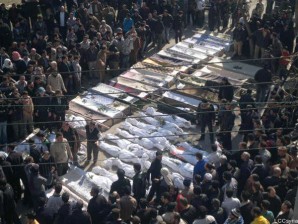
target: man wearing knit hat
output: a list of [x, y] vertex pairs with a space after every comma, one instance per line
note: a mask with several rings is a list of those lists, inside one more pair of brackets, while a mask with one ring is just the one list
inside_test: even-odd
[[239, 210], [235, 209], [232, 209], [228, 217], [224, 223], [225, 224], [244, 224], [244, 221], [241, 215]]

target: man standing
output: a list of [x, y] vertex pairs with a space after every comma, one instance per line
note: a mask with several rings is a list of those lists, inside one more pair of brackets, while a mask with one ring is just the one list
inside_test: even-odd
[[48, 211], [49, 214], [51, 215], [53, 219], [57, 216], [58, 211], [63, 204], [64, 204], [63, 202], [61, 193], [62, 189], [62, 184], [60, 183], [56, 183], [54, 190], [55, 188], [54, 194], [50, 196], [47, 201], [46, 206], [45, 206]]
[[147, 179], [148, 181], [151, 175], [151, 177], [152, 185], [149, 193], [147, 199], [149, 202], [151, 201], [155, 193], [156, 193], [156, 201], [158, 202], [160, 199], [160, 190], [161, 174], [162, 162], [161, 164], [162, 158], [162, 153], [159, 151], [157, 151], [155, 160], [152, 162], [150, 167], [147, 172]]
[[91, 79], [97, 77], [97, 72], [94, 70], [96, 70], [97, 62], [97, 55], [99, 51], [96, 46], [95, 46], [93, 42], [90, 43], [90, 47], [86, 52], [86, 61], [88, 62], [89, 78]]
[[4, 147], [7, 142], [7, 130], [8, 110], [8, 106], [6, 102], [5, 101], [5, 95], [1, 93], [0, 94], [0, 148]]
[[50, 151], [51, 157], [52, 155], [57, 165], [58, 176], [61, 176], [67, 173], [68, 167], [68, 162], [69, 160], [73, 160], [73, 157], [71, 151], [70, 146], [67, 140], [64, 138], [62, 133], [61, 132], [57, 132], [59, 133], [56, 133], [56, 141], [51, 144]]
[[173, 24], [173, 19], [172, 14], [171, 16], [168, 12], [168, 10], [164, 10], [164, 12], [162, 18], [163, 23], [165, 28], [164, 32], [165, 36], [164, 38], [166, 43], [169, 43], [169, 33], [171, 28]]
[[65, 12], [65, 9], [63, 5], [62, 7], [61, 5], [60, 10], [56, 15], [56, 20], [58, 24], [57, 25], [59, 26], [59, 30], [62, 36], [63, 40], [65, 40], [67, 32], [67, 26], [68, 14], [69, 13]]
[[139, 202], [141, 198], [143, 198], [145, 196], [146, 190], [146, 183], [144, 183], [144, 178], [142, 177], [146, 174], [141, 172], [141, 164], [137, 163], [136, 163], [132, 166], [134, 166], [135, 176], [134, 174], [133, 180], [133, 184], [132, 191], [134, 195], [134, 199], [135, 197], [138, 202]]
[[81, 223], [88, 224], [92, 224], [91, 218], [88, 212], [83, 210], [83, 202], [82, 200], [78, 200], [75, 205], [74, 205], [72, 214], [68, 217], [65, 221], [66, 224], [83, 224]]
[[60, 90], [62, 93], [62, 91], [67, 92], [67, 91], [65, 87], [64, 82], [60, 73], [58, 73], [57, 68], [57, 62], [54, 61], [50, 63], [53, 70], [52, 71], [49, 75], [48, 77], [47, 84], [51, 86], [53, 91]]
[[219, 122], [221, 138], [222, 144], [224, 149], [230, 150], [232, 149], [232, 145], [231, 132], [234, 126], [235, 116], [235, 115], [232, 110], [232, 106], [230, 104], [226, 104], [225, 106], [225, 110], [220, 113], [219, 116]]
[[23, 167], [21, 166], [23, 162], [23, 160], [22, 155], [14, 150], [14, 146], [13, 145], [9, 145], [8, 144], [7, 149], [8, 156], [6, 160], [12, 165], [13, 173], [14, 174], [12, 178], [11, 176], [11, 182], [13, 189], [14, 193], [14, 197], [17, 202], [21, 197], [22, 191], [20, 181], [21, 177], [23, 173]]
[[199, 141], [203, 141], [205, 138], [205, 132], [206, 126], [207, 126], [210, 133], [210, 142], [213, 143], [214, 141], [213, 124], [215, 121], [215, 110], [212, 104], [208, 103], [208, 101], [204, 99], [203, 99], [201, 103], [199, 105], [197, 109], [197, 121], [201, 126], [201, 136], [199, 140]]
[[99, 194], [100, 190], [97, 186], [93, 186], [95, 187], [92, 187], [90, 194], [92, 197], [89, 202], [88, 205], [87, 210], [89, 213], [91, 217], [92, 223], [98, 223], [96, 224], [104, 223], [104, 219], [107, 214], [106, 214], [108, 211], [108, 203], [105, 197]]
[[131, 186], [130, 181], [126, 178], [125, 177], [125, 171], [122, 169], [118, 169], [117, 172], [118, 180], [112, 183], [110, 191], [110, 195], [111, 194], [116, 191], [120, 196], [121, 197], [125, 195], [126, 188], [129, 188], [131, 192]]
[[132, 215], [135, 211], [137, 207], [137, 202], [135, 198], [130, 195], [131, 193], [131, 191], [130, 187], [126, 186], [124, 189], [124, 194], [120, 199], [119, 206], [120, 204], [120, 216], [123, 221], [127, 223], [130, 223], [130, 220]]
[[155, 39], [154, 43], [157, 43], [157, 48], [159, 51], [162, 47], [163, 34], [165, 27], [162, 21], [162, 15], [159, 15], [157, 20], [155, 24]]
[[[195, 164], [193, 173], [194, 177], [197, 175], [200, 175], [202, 179], [203, 178], [206, 172], [205, 167], [206, 162], [203, 158], [203, 156], [200, 152], [196, 153], [196, 157], [197, 161], [196, 166]], [[196, 183], [194, 184], [198, 184], [200, 183]], [[193, 179], [195, 180], [195, 178]]]
[[175, 18], [173, 22], [173, 28], [175, 32], [175, 42], [177, 43], [182, 41], [183, 29], [183, 11], [179, 11], [177, 16]]
[[100, 22], [102, 19], [102, 14], [103, 8], [101, 2], [100, 2], [97, 0], [93, 0], [90, 5], [90, 6], [89, 10], [88, 8], [89, 14], [93, 14]]
[[268, 65], [264, 65], [264, 67], [256, 72], [254, 79], [255, 79], [256, 83], [256, 91], [257, 89], [256, 98], [256, 102], [264, 102], [268, 93], [270, 85], [270, 84], [272, 81], [272, 75]]
[[240, 58], [242, 55], [242, 51], [243, 43], [245, 40], [246, 34], [242, 24], [238, 22], [236, 30], [235, 28], [233, 32], [234, 48], [234, 52], [233, 57], [239, 56]]
[[86, 125], [85, 129], [86, 129], [87, 147], [87, 162], [89, 163], [91, 160], [91, 154], [93, 154], [93, 161], [94, 165], [97, 161], [98, 157], [98, 147], [96, 143], [98, 141], [100, 132], [99, 131], [97, 127], [95, 126], [95, 122], [93, 121], [91, 121], [89, 125]]
[[196, 13], [196, 17], [195, 22], [196, 20], [196, 24], [199, 28], [203, 28], [205, 19], [205, 10], [204, 12], [205, 8], [204, 1], [202, 0], [197, 0], [195, 1], [196, 3], [196, 10], [195, 8]]
[[73, 157], [73, 159], [74, 165], [78, 165], [78, 162], [77, 153], [79, 149], [79, 141], [78, 137], [79, 137], [77, 133], [76, 134], [76, 130], [71, 127], [70, 126], [68, 122], [63, 122], [62, 127], [60, 130], [60, 131], [68, 142], [70, 146]]
[[231, 102], [233, 100], [234, 96], [234, 91], [233, 87], [229, 81], [228, 78], [224, 77], [223, 77], [219, 87], [219, 90], [218, 99], [221, 100], [225, 99], [226, 100], [229, 102]]
[[3, 216], [1, 217], [5, 223], [12, 223], [19, 224], [21, 223], [18, 217], [16, 209], [16, 204], [14, 198], [14, 193], [12, 188], [7, 182], [5, 179], [1, 179], [0, 182], [0, 192], [2, 197], [3, 203]]

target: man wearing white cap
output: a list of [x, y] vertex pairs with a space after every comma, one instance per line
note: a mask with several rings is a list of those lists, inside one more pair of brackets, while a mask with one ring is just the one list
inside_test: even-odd
[[244, 224], [244, 222], [243, 218], [240, 213], [240, 211], [236, 209], [232, 209], [228, 217], [224, 223], [225, 224]]

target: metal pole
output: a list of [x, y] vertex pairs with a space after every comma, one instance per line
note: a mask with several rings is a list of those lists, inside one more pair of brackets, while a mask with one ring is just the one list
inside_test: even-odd
[[298, 1], [296, 0], [295, 9], [295, 26], [296, 36], [298, 32]]
[[[295, 201], [294, 213], [293, 220], [298, 220], [298, 187], [297, 189]], [[297, 1], [296, 2], [297, 4]]]

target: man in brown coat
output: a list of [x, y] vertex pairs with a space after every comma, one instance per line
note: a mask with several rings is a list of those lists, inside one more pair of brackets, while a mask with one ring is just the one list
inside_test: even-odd
[[125, 222], [129, 221], [131, 217], [131, 216], [136, 209], [137, 207], [137, 203], [136, 199], [131, 196], [131, 191], [129, 187], [126, 187], [124, 191], [124, 197], [123, 195], [120, 199], [120, 204], [119, 202], [120, 208], [120, 213], [121, 219]]

